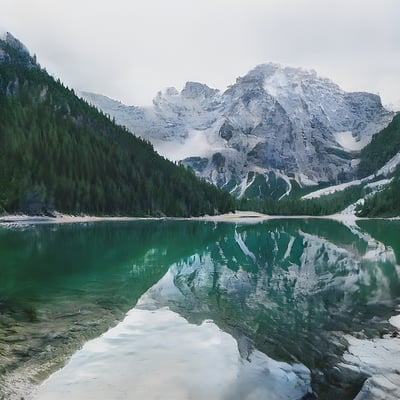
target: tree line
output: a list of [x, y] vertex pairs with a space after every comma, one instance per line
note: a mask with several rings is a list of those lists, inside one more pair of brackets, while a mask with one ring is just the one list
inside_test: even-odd
[[250, 210], [272, 215], [313, 215], [317, 216], [334, 214], [341, 211], [365, 195], [365, 189], [360, 185], [349, 187], [342, 191], [312, 199], [286, 198], [279, 200], [271, 198], [259, 199], [243, 199], [238, 202], [238, 208], [242, 210]]

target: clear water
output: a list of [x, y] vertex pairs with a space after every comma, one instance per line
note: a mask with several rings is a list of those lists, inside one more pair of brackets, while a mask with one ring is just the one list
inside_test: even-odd
[[[258, 398], [284, 398], [289, 386], [279, 385], [278, 374], [294, 377], [291, 398], [299, 398], [308, 391], [303, 384], [308, 379], [304, 371], [309, 371], [311, 390], [322, 399], [353, 399], [360, 390], [367, 376], [342, 365], [348, 344], [343, 335], [349, 334], [362, 339], [379, 337], [393, 330], [387, 322], [400, 304], [400, 271], [397, 263], [400, 256], [400, 223], [396, 221], [361, 221], [358, 226], [349, 228], [333, 220], [277, 220], [252, 225], [175, 221], [153, 221], [12, 227], [0, 228], [0, 398], [28, 398], [34, 387], [67, 362], [70, 356], [85, 343], [114, 327], [109, 336], [132, 325], [135, 329], [114, 341], [118, 346], [107, 352], [107, 336], [85, 345], [102, 349], [100, 373], [119, 361], [124, 370], [131, 368], [128, 380], [139, 391], [136, 397], [122, 396], [117, 398], [152, 398], [146, 388], [159, 388], [166, 398], [235, 398], [223, 390], [208, 367], [223, 371], [227, 388], [241, 387], [240, 398], [251, 398], [251, 389], [257, 381]], [[179, 370], [178, 365], [186, 365], [175, 386], [171, 386], [171, 378], [156, 371], [157, 380], [150, 384], [142, 378], [145, 367], [153, 371], [161, 361], [150, 336], [164, 337], [167, 350], [162, 360], [174, 370]], [[64, 381], [71, 378], [69, 371], [77, 371], [88, 350], [84, 347], [64, 369]], [[141, 335], [135, 336], [138, 315], [148, 312], [149, 317], [141, 320]], [[124, 346], [137, 347], [137, 357], [122, 358], [129, 353]], [[210, 351], [198, 351], [204, 343], [219, 343]], [[189, 387], [184, 394], [176, 392], [177, 387]], [[116, 326], [135, 305], [123, 324]], [[81, 393], [82, 399], [90, 399], [90, 395]], [[259, 395], [269, 390], [269, 397]]]

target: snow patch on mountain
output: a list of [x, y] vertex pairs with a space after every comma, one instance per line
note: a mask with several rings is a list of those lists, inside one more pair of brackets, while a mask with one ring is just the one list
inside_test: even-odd
[[303, 196], [302, 199], [311, 199], [320, 197], [325, 195], [329, 195], [332, 194], [336, 192], [342, 191], [347, 188], [353, 186], [360, 185], [363, 181], [358, 179], [359, 180], [355, 180], [341, 184], [330, 186], [326, 188], [320, 189]]
[[364, 187], [367, 188], [375, 190], [379, 190], [386, 186], [392, 182], [393, 178], [389, 179], [383, 179], [366, 184]]
[[396, 168], [400, 163], [400, 152], [399, 152], [386, 163], [382, 168], [377, 171], [375, 175], [380, 176], [378, 175], [382, 175], [386, 176], [391, 173], [393, 173]]
[[296, 181], [299, 182], [300, 186], [304, 187], [305, 186], [314, 186], [318, 184], [319, 183], [310, 179], [305, 175], [301, 173], [297, 174], [296, 175]]
[[358, 151], [360, 150], [368, 144], [369, 140], [370, 139], [366, 137], [362, 139], [364, 140], [357, 139], [353, 136], [351, 131], [347, 131], [343, 132], [339, 132], [335, 133], [335, 138], [337, 142], [341, 147], [347, 151]]

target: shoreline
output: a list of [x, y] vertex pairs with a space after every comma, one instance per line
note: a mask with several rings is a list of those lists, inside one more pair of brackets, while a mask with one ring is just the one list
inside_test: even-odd
[[27, 225], [42, 224], [59, 224], [82, 223], [105, 222], [122, 222], [145, 221], [194, 221], [217, 222], [240, 223], [258, 223], [270, 220], [287, 219], [328, 219], [346, 223], [353, 223], [359, 220], [400, 220], [400, 217], [361, 218], [351, 214], [344, 214], [338, 213], [330, 215], [314, 216], [316, 215], [272, 215], [249, 211], [237, 211], [234, 213], [229, 213], [212, 216], [208, 215], [197, 217], [139, 217], [117, 216], [88, 216], [90, 215], [79, 216], [57, 213], [55, 217], [49, 216], [33, 216], [21, 214], [22, 215], [5, 215], [0, 217], [0, 225], [15, 224]]

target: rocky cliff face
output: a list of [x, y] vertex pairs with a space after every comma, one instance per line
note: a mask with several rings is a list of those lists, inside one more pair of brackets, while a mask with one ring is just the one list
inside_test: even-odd
[[374, 134], [388, 124], [393, 115], [382, 106], [379, 96], [367, 93], [346, 93], [328, 79], [319, 77], [315, 72], [270, 63], [257, 66], [222, 93], [203, 84], [188, 82], [181, 92], [173, 88], [167, 88], [154, 98], [152, 108], [129, 107], [99, 95], [82, 93], [87, 100], [115, 118], [120, 123], [136, 134], [152, 141], [160, 153], [194, 168], [197, 174], [219, 186], [225, 188], [238, 197], [269, 194], [278, 198], [290, 192], [293, 181], [302, 186], [313, 185], [323, 182], [334, 182], [349, 179], [354, 171], [354, 152], [366, 145]]

